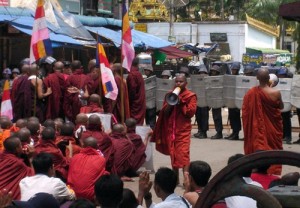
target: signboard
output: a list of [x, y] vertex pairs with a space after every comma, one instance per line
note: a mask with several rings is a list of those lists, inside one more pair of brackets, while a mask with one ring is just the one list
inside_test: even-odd
[[210, 33], [210, 38], [211, 42], [227, 42], [227, 33]]
[[249, 65], [247, 64], [254, 66], [254, 67], [258, 67], [262, 62], [263, 64], [263, 58], [262, 54], [243, 54], [242, 61], [242, 63], [245, 65]]
[[147, 33], [147, 25], [144, 23], [135, 23], [134, 27], [135, 29], [136, 30]]
[[292, 62], [292, 54], [279, 54], [277, 57], [276, 61], [276, 65], [281, 65], [281, 63], [287, 64], [291, 64]]

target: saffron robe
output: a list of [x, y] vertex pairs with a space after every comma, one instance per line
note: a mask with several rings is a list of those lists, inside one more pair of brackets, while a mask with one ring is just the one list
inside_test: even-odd
[[52, 95], [51, 93], [47, 98], [46, 108], [45, 117], [47, 119], [63, 118], [63, 100], [65, 88], [65, 80], [63, 74], [59, 72], [55, 72], [50, 74], [43, 80], [46, 88], [47, 88], [51, 87], [52, 91]]
[[85, 91], [86, 86], [89, 94], [90, 96], [94, 91], [92, 84], [93, 85], [92, 81], [90, 77], [84, 74], [83, 75], [82, 69], [76, 69], [74, 73], [67, 78], [66, 83], [66, 87], [63, 104], [63, 107], [65, 115], [68, 119], [74, 123], [75, 123], [76, 115], [80, 113], [80, 109], [82, 106], [81, 102], [79, 98], [79, 93], [69, 93], [68, 90], [69, 87], [75, 87], [81, 90]]
[[143, 125], [145, 117], [146, 109], [145, 85], [144, 80], [141, 73], [140, 73], [136, 67], [132, 67], [130, 73], [128, 74], [127, 81], [128, 93], [129, 99], [130, 113], [130, 117], [136, 119], [138, 125]]
[[106, 161], [104, 157], [100, 155], [98, 151], [90, 147], [86, 147], [81, 150], [79, 154], [75, 155], [71, 160], [69, 170], [68, 179], [68, 183], [75, 192], [77, 198], [84, 198], [88, 199], [92, 201], [94, 200], [94, 185], [98, 178], [107, 173], [105, 169]]
[[119, 133], [112, 133], [110, 136], [112, 139], [113, 146], [116, 151], [115, 151], [113, 164], [112, 166], [111, 173], [115, 174], [119, 176], [124, 176], [124, 175], [128, 170], [133, 169], [133, 163], [134, 157], [133, 159], [134, 152], [134, 148], [135, 148], [132, 142], [126, 136], [126, 135]]
[[156, 143], [156, 149], [160, 152], [166, 155], [170, 155], [173, 168], [182, 168], [190, 164], [190, 141], [192, 125], [191, 124], [191, 119], [194, 115], [196, 111], [197, 105], [197, 98], [195, 94], [187, 89], [180, 91], [179, 97], [180, 103], [172, 107], [171, 108], [170, 115], [167, 111], [168, 104], [164, 102], [162, 109], [159, 114], [159, 116], [152, 136], [151, 141]]
[[146, 147], [140, 135], [136, 134], [134, 129], [127, 129], [127, 136], [131, 141], [134, 145], [135, 149], [134, 153], [132, 157], [133, 157], [132, 166], [133, 170], [137, 171], [144, 163], [146, 159], [146, 155], [145, 153]]
[[[283, 132], [282, 119], [280, 109], [280, 101], [274, 101], [266, 94], [263, 91], [260, 87], [254, 87], [250, 89], [244, 97], [242, 109], [242, 115], [244, 135], [244, 150], [245, 154], [249, 154], [253, 153], [257, 151], [268, 150], [283, 150], [282, 143]], [[278, 167], [272, 166], [273, 171], [269, 172], [271, 174], [281, 174], [281, 166], [276, 166]]]
[[26, 166], [24, 162], [21, 159], [14, 155], [5, 151], [2, 153], [0, 153], [0, 190], [7, 189], [7, 191], [11, 191], [12, 192], [12, 196], [14, 200], [19, 200], [21, 196], [20, 193], [19, 182], [24, 178], [27, 176], [31, 176], [34, 175], [34, 171], [30, 167]]
[[54, 168], [59, 175], [63, 177], [61, 178], [67, 179], [68, 168], [69, 164], [68, 160], [65, 158], [59, 148], [56, 146], [54, 141], [49, 140], [49, 141], [41, 139], [39, 143], [35, 146], [35, 153], [38, 154], [42, 152], [45, 152], [50, 154], [54, 157], [52, 158], [53, 160]]
[[98, 140], [97, 141], [98, 147], [99, 149], [103, 154], [106, 160], [106, 170], [110, 171], [112, 167], [114, 159], [115, 150], [113, 145], [112, 140], [106, 133], [101, 130], [100, 126], [89, 124], [86, 131], [82, 132], [81, 139], [83, 140], [89, 137], [93, 137]]

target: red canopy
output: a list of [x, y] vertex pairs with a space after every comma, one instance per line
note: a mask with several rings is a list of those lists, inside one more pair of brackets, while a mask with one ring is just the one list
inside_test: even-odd
[[287, 20], [300, 21], [300, 3], [299, 1], [297, 2], [289, 3], [280, 5], [279, 10], [279, 15], [283, 17], [283, 18]]
[[183, 58], [188, 57], [196, 55], [195, 54], [181, 50], [173, 46], [167, 46], [169, 47], [159, 48], [159, 52], [160, 51], [166, 54], [168, 59], [172, 59]]

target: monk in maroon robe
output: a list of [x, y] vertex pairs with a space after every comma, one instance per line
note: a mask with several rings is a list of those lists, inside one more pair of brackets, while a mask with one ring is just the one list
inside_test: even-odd
[[60, 72], [62, 71], [64, 66], [62, 62], [59, 61], [54, 64], [54, 73], [53, 71], [47, 75], [47, 76], [44, 80], [44, 84], [47, 88], [51, 88], [52, 90], [52, 94], [48, 96], [46, 105], [46, 109], [45, 118], [48, 119], [54, 119], [59, 117], [63, 118], [63, 99], [65, 88], [65, 80], [62, 73]]
[[20, 199], [20, 193], [19, 182], [24, 178], [27, 176], [30, 176], [34, 175], [34, 171], [30, 167], [26, 166], [22, 159], [19, 158], [19, 155], [22, 154], [22, 147], [20, 139], [17, 137], [14, 136], [7, 138], [4, 143], [4, 145], [5, 149], [3, 153], [0, 153], [0, 190], [6, 189], [7, 191], [12, 193], [12, 195], [13, 199], [18, 200]]
[[129, 99], [130, 113], [130, 117], [136, 119], [138, 125], [143, 125], [145, 117], [146, 109], [145, 87], [145, 85], [144, 80], [142, 76], [142, 75], [138, 70], [138, 60], [139, 59], [135, 58], [132, 63], [132, 65], [129, 75], [128, 73], [127, 82]]
[[111, 172], [121, 177], [125, 175], [127, 171], [132, 170], [133, 168], [133, 160], [134, 160], [133, 156], [135, 152], [135, 148], [132, 142], [127, 138], [125, 128], [122, 124], [115, 124], [113, 127], [112, 132], [110, 136], [112, 140], [113, 146], [116, 151], [115, 151], [113, 164]]
[[146, 146], [142, 140], [141, 136], [135, 133], [136, 125], [136, 120], [132, 118], [128, 118], [125, 123], [127, 128], [127, 136], [135, 146], [135, 152], [133, 155], [133, 170], [136, 171], [144, 164], [146, 158], [145, 149], [146, 151]]
[[[196, 94], [190, 91], [186, 88], [187, 82], [186, 77], [181, 74], [176, 76], [175, 83], [175, 87], [181, 89], [178, 96], [179, 100], [178, 104], [174, 105], [170, 105], [165, 101], [161, 110], [153, 133], [152, 140], [154, 142], [156, 142], [156, 149], [163, 154], [170, 155], [171, 159], [171, 163], [174, 170], [178, 173], [178, 168], [183, 168], [183, 171], [188, 171], [188, 166], [190, 162], [190, 142], [192, 125], [191, 124], [191, 119], [194, 115], [196, 111], [197, 103], [197, 99]], [[179, 177], [178, 180], [179, 183]]]
[[55, 143], [55, 130], [50, 127], [46, 127], [42, 132], [42, 138], [40, 141], [40, 143], [35, 146], [36, 154], [38, 154], [42, 152], [46, 152], [52, 155], [53, 157], [54, 168], [57, 174], [57, 176], [61, 178], [66, 180], [67, 179], [68, 167], [69, 163]]
[[86, 113], [84, 114], [93, 113], [102, 113], [104, 112], [101, 104], [101, 100], [99, 95], [97, 94], [92, 94], [89, 99], [89, 102], [87, 106], [84, 106], [80, 108], [80, 113]]
[[66, 158], [69, 159], [80, 152], [81, 148], [79, 145], [79, 142], [77, 145], [77, 141], [73, 135], [74, 130], [75, 128], [74, 124], [73, 124], [69, 122], [62, 125], [60, 129], [60, 135], [56, 136], [55, 144], [56, 144]]
[[93, 89], [92, 82], [91, 78], [83, 73], [83, 69], [81, 65], [81, 62], [77, 60], [74, 60], [71, 65], [73, 72], [73, 74], [68, 77], [66, 81], [66, 88], [64, 98], [63, 106], [64, 112], [66, 116], [70, 121], [75, 122], [76, 115], [80, 112], [80, 108], [85, 105], [86, 105], [88, 97], [93, 93], [95, 89]]
[[98, 148], [100, 149], [106, 159], [107, 163], [106, 164], [106, 168], [109, 172], [110, 171], [112, 167], [114, 159], [115, 150], [113, 146], [111, 138], [102, 130], [102, 126], [100, 118], [96, 115], [91, 115], [89, 118], [87, 129], [86, 131], [82, 132], [81, 139], [82, 141], [87, 138], [90, 137], [97, 139]]
[[[283, 149], [282, 145], [283, 127], [281, 114], [280, 110], [283, 108], [283, 104], [280, 91], [277, 90], [270, 87], [269, 78], [269, 73], [267, 69], [260, 69], [257, 74], [257, 78], [260, 82], [259, 86], [251, 88], [244, 97], [243, 105], [242, 110], [242, 114], [244, 134], [244, 148], [245, 154], [249, 154], [253, 153], [257, 151], [268, 150], [281, 150]], [[281, 175], [281, 166], [274, 166], [269, 169], [268, 173], [272, 174]]]
[[101, 152], [98, 151], [98, 147], [96, 138], [91, 137], [87, 137], [83, 142], [83, 148], [79, 154], [75, 155], [72, 159], [70, 163], [70, 167], [68, 177], [68, 183], [75, 192], [77, 198], [84, 198], [93, 201], [94, 199], [94, 185], [99, 178], [103, 175], [107, 173], [105, 169], [105, 165], [106, 161]]

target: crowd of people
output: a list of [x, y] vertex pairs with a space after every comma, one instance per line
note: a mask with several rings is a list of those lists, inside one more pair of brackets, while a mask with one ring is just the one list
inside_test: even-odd
[[[129, 208], [145, 206], [154, 208], [173, 207], [194, 207], [203, 189], [210, 179], [211, 171], [210, 165], [203, 161], [190, 161], [191, 119], [195, 114], [199, 132], [194, 137], [207, 138], [209, 107], [197, 107], [197, 95], [187, 88], [188, 68], [182, 67], [174, 79], [174, 88], [178, 88], [176, 104], [165, 101], [162, 108], [157, 115], [155, 107], [150, 109], [146, 107], [145, 85], [143, 76], [139, 71], [137, 58], [133, 60], [131, 69], [126, 80], [121, 75], [121, 64], [115, 64], [111, 66], [119, 92], [117, 99], [112, 100], [105, 97], [102, 87], [100, 70], [93, 59], [87, 65], [88, 73], [84, 73], [84, 69], [79, 60], [68, 62], [57, 61], [52, 57], [44, 57], [38, 64], [29, 64], [27, 58], [20, 63], [21, 72], [11, 80], [11, 98], [14, 117], [0, 116], [0, 125], [2, 132], [0, 136], [0, 207], [94, 207], [98, 205], [103, 208], [123, 207]], [[280, 93], [269, 84], [269, 72], [265, 69], [260, 69], [256, 75], [260, 84], [249, 91], [246, 95], [242, 111], [245, 136], [245, 154], [274, 149], [282, 149], [282, 119], [280, 110], [283, 106]], [[139, 168], [144, 164], [146, 157], [145, 151], [149, 141], [155, 142], [157, 151], [170, 156], [172, 168], [162, 167], [156, 171], [153, 186], [156, 195], [163, 201], [155, 204], [152, 200], [150, 175], [148, 171], [138, 174]], [[252, 170], [243, 176], [246, 183], [268, 188], [272, 180], [280, 180], [274, 174], [281, 175], [281, 168], [273, 166], [256, 170], [256, 177], [251, 175]], [[212, 207], [237, 207], [246, 204], [250, 207], [257, 207], [255, 200], [237, 196], [231, 196], [214, 204]], [[229, 109], [229, 117], [233, 133], [226, 139], [237, 140], [241, 129], [240, 109]], [[212, 109], [216, 133], [211, 139], [223, 139], [221, 108]], [[123, 182], [139, 175], [139, 191], [136, 195], [130, 190], [123, 187]], [[111, 131], [104, 130], [102, 121], [97, 113], [108, 113], [112, 114]], [[173, 192], [179, 183], [179, 169], [183, 170], [185, 192], [182, 197]], [[145, 121], [153, 130], [149, 131], [144, 140], [135, 131], [137, 125], [143, 125]], [[220, 75], [220, 67], [214, 64], [210, 70], [210, 76]], [[232, 64], [232, 75], [238, 75], [239, 65]], [[204, 65], [199, 67], [199, 74], [209, 75]], [[144, 69], [146, 77], [152, 76], [153, 69]], [[162, 78], [168, 79], [171, 75], [169, 71], [163, 71]], [[236, 155], [229, 159], [229, 163], [244, 156]]]

